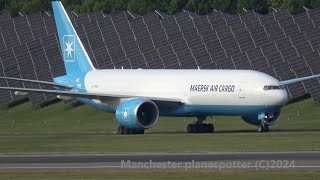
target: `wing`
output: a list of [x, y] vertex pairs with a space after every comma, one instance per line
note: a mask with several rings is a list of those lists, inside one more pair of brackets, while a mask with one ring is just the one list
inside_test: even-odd
[[56, 87], [68, 89], [72, 89], [73, 86], [72, 85], [68, 85], [56, 83], [53, 82], [41, 81], [36, 80], [24, 79], [9, 77], [1, 77], [0, 75], [0, 79], [11, 80], [18, 81], [27, 82], [41, 84], [46, 85], [50, 85]]
[[167, 108], [163, 108], [166, 107], [171, 110], [184, 104], [183, 100], [176, 98], [167, 98], [147, 97], [139, 96], [119, 95], [109, 94], [91, 93], [83, 92], [65, 91], [59, 90], [39, 89], [26, 88], [8, 87], [0, 87], [0, 90], [12, 90], [20, 92], [44, 93], [57, 95], [71, 97], [86, 98], [91, 99], [104, 100], [109, 101], [107, 100], [112, 100], [116, 98], [145, 98], [150, 100], [154, 102], [161, 107], [162, 110], [166, 109]]
[[320, 77], [320, 73], [319, 75], [316, 75], [304, 77], [295, 79], [288, 80], [282, 81], [279, 83], [282, 85], [286, 85], [302, 81], [311, 79], [315, 78]]

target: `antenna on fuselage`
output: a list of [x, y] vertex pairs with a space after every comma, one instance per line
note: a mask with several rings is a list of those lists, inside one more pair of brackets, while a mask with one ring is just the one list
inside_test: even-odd
[[202, 69], [198, 66], [197, 65], [199, 71], [200, 70]]

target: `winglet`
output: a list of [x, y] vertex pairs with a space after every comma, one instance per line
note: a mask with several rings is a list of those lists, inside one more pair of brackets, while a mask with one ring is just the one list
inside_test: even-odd
[[316, 75], [314, 75], [300, 78], [288, 80], [282, 81], [281, 80], [280, 85], [286, 85], [302, 81], [311, 79], [315, 78], [320, 77], [320, 74]]

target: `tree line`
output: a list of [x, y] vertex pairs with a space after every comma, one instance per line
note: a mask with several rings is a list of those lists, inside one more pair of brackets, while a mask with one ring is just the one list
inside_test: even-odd
[[[67, 9], [79, 13], [87, 13], [101, 10], [107, 14], [111, 14], [126, 10], [143, 15], [156, 10], [162, 11], [172, 15], [180, 12], [184, 9], [201, 15], [210, 13], [216, 10], [231, 14], [238, 14], [243, 12], [243, 8], [249, 10], [253, 10], [258, 13], [262, 14], [266, 14], [274, 9], [279, 9], [281, 8], [288, 9], [290, 13], [295, 14], [305, 11], [303, 6], [311, 9], [320, 7], [320, 0], [62, 0], [62, 2]], [[18, 16], [18, 12], [24, 14], [28, 14], [39, 11], [45, 11], [50, 12], [52, 11], [51, 0], [0, 0], [0, 11], [8, 10], [12, 16]]]

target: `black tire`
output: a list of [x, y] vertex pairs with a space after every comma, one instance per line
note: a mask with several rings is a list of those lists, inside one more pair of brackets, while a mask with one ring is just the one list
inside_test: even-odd
[[266, 123], [264, 126], [264, 132], [269, 132], [269, 127]]
[[193, 133], [192, 129], [193, 130], [192, 128], [192, 124], [188, 124], [187, 129], [188, 134], [189, 133]]
[[258, 128], [258, 132], [262, 133], [263, 132], [269, 132], [269, 126], [266, 124], [261, 124], [263, 125], [259, 125]]
[[208, 133], [213, 133], [214, 132], [214, 128], [213, 124], [209, 123], [211, 124], [208, 124]]
[[128, 129], [123, 127], [123, 134], [128, 134]]
[[193, 124], [191, 126], [192, 131], [191, 129], [192, 134], [193, 133], [198, 133], [198, 129], [197, 125]]
[[138, 130], [137, 129], [136, 134], [144, 134], [145, 130], [143, 129], [142, 130]]
[[120, 135], [123, 134], [123, 128], [124, 127], [120, 126], [119, 125], [117, 133]]

